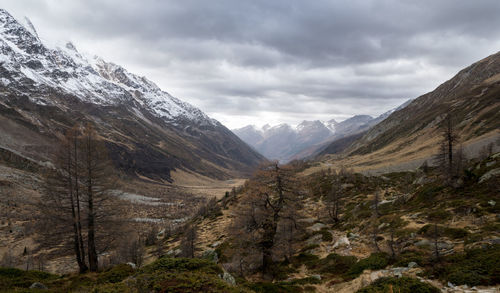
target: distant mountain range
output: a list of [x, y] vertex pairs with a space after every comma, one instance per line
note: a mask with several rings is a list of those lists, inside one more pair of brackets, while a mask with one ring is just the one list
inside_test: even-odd
[[0, 10], [0, 149], [37, 161], [49, 161], [54, 147], [64, 130], [78, 122], [89, 122], [95, 125], [99, 133], [105, 140], [115, 166], [127, 174], [146, 178], [171, 181], [171, 172], [178, 169], [220, 179], [228, 178], [250, 172], [264, 158], [252, 149], [219, 122], [209, 117], [199, 109], [172, 96], [144, 77], [135, 75], [118, 65], [107, 62], [98, 57], [84, 57], [71, 42], [62, 47], [50, 48], [43, 43], [29, 20], [23, 25], [4, 10]]
[[367, 130], [386, 118], [395, 111], [407, 105], [409, 101], [398, 107], [386, 112], [375, 118], [368, 115], [357, 115], [345, 120], [341, 122], [337, 122], [333, 119], [326, 121], [304, 121], [295, 127], [293, 127], [288, 124], [281, 124], [274, 126], [266, 125], [261, 128], [251, 125], [246, 126], [242, 128], [232, 130], [235, 134], [267, 158], [271, 160], [278, 160], [284, 163], [294, 159], [298, 159], [310, 157], [317, 154], [331, 142], [348, 136], [355, 135]]

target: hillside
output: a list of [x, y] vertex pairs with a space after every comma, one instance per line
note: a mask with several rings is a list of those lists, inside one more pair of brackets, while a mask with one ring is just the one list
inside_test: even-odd
[[[479, 160], [469, 161], [463, 169], [472, 171], [463, 175], [464, 185], [457, 188], [447, 185], [438, 168], [423, 168], [414, 172], [389, 173], [384, 176], [366, 176], [345, 170], [322, 171], [306, 176], [299, 172], [307, 165], [283, 166], [281, 176], [286, 176], [285, 187], [295, 186], [301, 192], [294, 202], [287, 202], [278, 218], [279, 226], [274, 242], [272, 270], [270, 277], [261, 273], [262, 249], [258, 244], [264, 236], [253, 222], [244, 221], [248, 218], [260, 223], [265, 206], [259, 206], [254, 186], [274, 185], [275, 178], [252, 177], [248, 183], [209, 205], [181, 228], [170, 234], [158, 233], [141, 254], [145, 263], [140, 269], [126, 263], [104, 269], [101, 273], [54, 275], [42, 272], [0, 268], [0, 289], [9, 292], [26, 289], [37, 281], [53, 292], [77, 289], [82, 292], [135, 292], [146, 289], [161, 292], [388, 292], [448, 292], [466, 293], [472, 287], [479, 292], [496, 292], [500, 285], [498, 275], [500, 246], [497, 214], [500, 200], [497, 188], [499, 182], [500, 152]], [[182, 258], [184, 251], [191, 249], [185, 243], [190, 227], [196, 227], [196, 236], [193, 240], [194, 258]], [[254, 214], [242, 214], [250, 199], [254, 204]], [[337, 221], [331, 212], [335, 198], [339, 199]], [[288, 205], [301, 208], [293, 210], [293, 215], [287, 212]], [[286, 188], [286, 196], [292, 196], [293, 190]], [[276, 204], [273, 193], [270, 200]], [[296, 180], [299, 185], [289, 185]], [[290, 218], [297, 224], [290, 225]]]
[[[452, 119], [454, 128], [459, 138], [459, 143], [469, 157], [477, 157], [483, 148], [491, 143], [494, 149], [498, 148], [495, 143], [500, 134], [500, 61], [500, 52], [481, 60], [462, 70], [455, 76], [438, 87], [433, 91], [415, 99], [405, 107], [394, 112], [388, 117], [367, 131], [362, 137], [355, 140], [346, 147], [339, 149], [344, 152], [329, 152], [327, 147], [322, 154], [327, 156], [318, 159], [320, 164], [325, 163], [340, 162], [339, 158], [343, 158], [342, 164], [350, 165], [360, 170], [379, 169], [389, 165], [399, 165], [401, 170], [416, 168], [426, 160], [432, 163], [431, 157], [437, 152], [441, 130], [440, 125], [445, 116], [449, 114]], [[335, 151], [340, 150], [332, 145], [331, 150]], [[335, 153], [338, 155], [328, 156]]]
[[143, 176], [151, 179], [172, 181], [171, 173], [174, 169], [218, 179], [226, 179], [247, 174], [264, 158], [249, 147], [224, 126], [193, 106], [173, 97], [145, 78], [132, 74], [122, 67], [105, 61], [98, 57], [86, 58], [70, 43], [63, 47], [50, 48], [41, 41], [33, 27], [26, 28], [4, 10], [0, 10], [0, 132], [0, 147], [37, 161], [50, 161], [51, 150], [63, 131], [77, 123], [92, 123], [106, 142], [115, 166], [129, 176]]
[[[193, 220], [199, 234], [196, 241], [197, 255], [214, 260], [232, 274], [240, 276], [236, 281], [239, 285], [257, 282], [249, 287], [257, 292], [387, 292], [390, 288], [404, 292], [465, 292], [474, 285], [479, 292], [494, 292], [499, 289], [500, 281], [497, 277], [500, 234], [496, 215], [500, 199], [498, 193], [500, 154], [496, 153], [482, 159], [467, 162], [463, 170], [473, 170], [462, 175], [463, 185], [456, 188], [447, 184], [438, 168], [424, 168], [411, 172], [388, 173], [383, 176], [367, 176], [344, 169], [324, 171], [305, 176], [301, 171], [308, 165], [283, 166], [281, 170], [294, 170], [291, 177], [285, 174], [286, 196], [294, 196], [292, 186], [299, 190], [298, 197], [283, 206], [274, 240], [272, 276], [266, 276], [261, 270], [263, 249], [258, 245], [266, 235], [254, 227], [263, 220], [264, 206], [259, 206], [254, 187], [262, 183], [262, 189], [277, 184], [271, 177], [263, 180], [257, 175], [235, 193], [229, 193], [208, 213]], [[183, 236], [165, 239], [171, 253], [183, 247], [179, 242]], [[256, 208], [253, 214], [244, 213], [250, 201]], [[338, 207], [338, 219], [333, 218], [332, 209]], [[270, 197], [271, 204], [276, 204], [277, 193]], [[301, 183], [294, 186], [294, 179]], [[286, 208], [293, 208], [292, 215]], [[238, 232], [244, 226], [244, 233]]]

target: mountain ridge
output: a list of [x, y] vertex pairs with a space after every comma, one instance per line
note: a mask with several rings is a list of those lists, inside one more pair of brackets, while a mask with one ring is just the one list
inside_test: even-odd
[[244, 127], [231, 130], [240, 138], [269, 159], [276, 159], [282, 162], [287, 162], [296, 159], [303, 159], [313, 157], [322, 151], [331, 142], [365, 131], [386, 118], [397, 109], [405, 106], [410, 102], [408, 101], [403, 104], [380, 115], [374, 118], [368, 115], [355, 115], [338, 123], [333, 119], [325, 121], [315, 120], [304, 120], [295, 127], [285, 123], [280, 124], [273, 126], [267, 124], [260, 128], [254, 125], [248, 125]]
[[496, 151], [500, 148], [500, 71], [500, 51], [478, 61], [466, 67], [430, 92], [424, 94], [416, 98], [403, 108], [395, 111], [382, 121], [371, 128], [360, 136], [333, 143], [314, 159], [322, 166], [332, 166], [336, 164], [352, 165], [355, 170], [370, 172], [382, 172], [411, 170], [418, 167], [423, 163], [433, 164], [435, 155], [439, 151], [442, 135], [442, 121], [449, 115], [457, 138], [456, 149], [461, 149], [467, 158], [477, 158], [488, 149]]
[[183, 170], [221, 179], [248, 173], [264, 158], [249, 147], [218, 121], [209, 117], [199, 109], [168, 94], [146, 78], [131, 73], [122, 67], [97, 57], [90, 60], [81, 55], [73, 44], [68, 43], [63, 47], [50, 48], [44, 45], [34, 29], [27, 29], [6, 11], [2, 9], [0, 15], [0, 120], [4, 122], [0, 127], [4, 135], [0, 139], [0, 147], [15, 149], [24, 155], [42, 161], [50, 161], [50, 149], [65, 129], [78, 122], [92, 122], [106, 142], [115, 165], [133, 177], [138, 172], [142, 176], [171, 181], [170, 172], [179, 168]]

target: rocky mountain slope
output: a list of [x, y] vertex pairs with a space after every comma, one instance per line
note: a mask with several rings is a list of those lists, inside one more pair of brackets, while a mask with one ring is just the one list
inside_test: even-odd
[[399, 107], [391, 110], [375, 118], [368, 115], [356, 115], [341, 122], [337, 122], [333, 119], [326, 121], [304, 121], [295, 127], [285, 124], [281, 124], [273, 127], [266, 125], [261, 128], [251, 125], [246, 126], [232, 131], [243, 140], [269, 159], [285, 162], [295, 159], [307, 158], [315, 155], [328, 146], [330, 142], [338, 140], [345, 137], [358, 134], [368, 129], [383, 120], [396, 110], [407, 105], [408, 102]]
[[[413, 100], [407, 106], [392, 113], [385, 119], [370, 129], [360, 137], [344, 141], [346, 143], [339, 148], [339, 143], [334, 142], [330, 148], [326, 148], [322, 154], [328, 156], [318, 159], [321, 164], [330, 166], [335, 162], [356, 167], [362, 170], [385, 168], [390, 165], [398, 170], [414, 169], [427, 160], [431, 164], [433, 155], [437, 153], [442, 135], [442, 120], [450, 114], [454, 130], [458, 136], [457, 147], [462, 147], [465, 153], [469, 158], [478, 156], [487, 147], [497, 151], [500, 147], [500, 69], [500, 51], [473, 64], [462, 70], [455, 76], [432, 91]], [[328, 154], [337, 154], [332, 156]]]
[[224, 126], [195, 107], [172, 96], [147, 79], [131, 73], [119, 65], [107, 62], [98, 57], [86, 58], [70, 43], [63, 47], [50, 48], [42, 42], [31, 24], [23, 25], [4, 10], [0, 10], [0, 133], [0, 147], [36, 161], [46, 161], [50, 158], [52, 146], [65, 129], [77, 123], [91, 122], [96, 125], [100, 135], [106, 139], [108, 149], [116, 166], [127, 174], [171, 181], [170, 172], [175, 169], [221, 179], [248, 172], [264, 158], [249, 147]]

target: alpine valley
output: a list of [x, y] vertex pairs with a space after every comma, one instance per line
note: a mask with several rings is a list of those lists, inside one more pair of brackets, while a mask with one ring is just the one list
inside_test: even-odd
[[[168, 94], [151, 81], [101, 58], [83, 55], [71, 42], [63, 46], [47, 46], [28, 19], [20, 22], [4, 9], [0, 9], [0, 292], [306, 292], [377, 293], [500, 292], [500, 52], [492, 54], [463, 69], [436, 88], [376, 117], [359, 114], [343, 121], [319, 121], [315, 116], [298, 124], [229, 129], [194, 106]], [[416, 51], [400, 53], [395, 65], [385, 59], [395, 52], [389, 37], [398, 33], [392, 25], [379, 41], [375, 22], [367, 40], [357, 41], [361, 19], [318, 18], [322, 1], [287, 3], [279, 18], [270, 12], [280, 1], [265, 6], [266, 13], [247, 23], [245, 16], [255, 14], [260, 1], [252, 2], [252, 8], [241, 12], [226, 1], [223, 6], [213, 2], [208, 10], [174, 28], [176, 36], [187, 34], [189, 40], [178, 38], [196, 49], [182, 54], [221, 55], [223, 67], [230, 72], [233, 64], [257, 66], [257, 71], [242, 71], [245, 83], [255, 76], [266, 85], [255, 89], [257, 95], [286, 97], [273, 88], [287, 85], [268, 73], [278, 68], [281, 73], [304, 66], [321, 67], [333, 62], [342, 67], [310, 70], [305, 78], [320, 93], [331, 84], [312, 82], [313, 77], [321, 80], [327, 73], [339, 78], [343, 92], [365, 96], [379, 88], [373, 84], [387, 78], [399, 83], [419, 69], [429, 70], [426, 63], [407, 61], [405, 57], [451, 45], [458, 51], [450, 36], [430, 47], [427, 36], [403, 35]], [[281, 16], [305, 18], [317, 28], [327, 28], [329, 41], [349, 46], [332, 54], [328, 43], [325, 64], [303, 57], [322, 45], [325, 36], [300, 21], [287, 24]], [[143, 1], [120, 27], [141, 13], [162, 13], [162, 20], [194, 9], [183, 2], [162, 7], [163, 1]], [[342, 76], [343, 71], [363, 75], [357, 89], [346, 89], [349, 77]], [[360, 70], [339, 51], [349, 51], [370, 66]], [[114, 2], [124, 6], [104, 5], [98, 14], [108, 19], [109, 8], [120, 13], [129, 2]], [[237, 89], [231, 78], [214, 82], [231, 86], [231, 92], [241, 96], [249, 88]], [[436, 52], [437, 59], [467, 65], [460, 55], [444, 56]], [[236, 45], [240, 59], [223, 45], [241, 37], [244, 41]], [[466, 40], [468, 18], [460, 18], [460, 38]], [[421, 19], [409, 19], [397, 29], [421, 25]], [[293, 30], [306, 31], [307, 43], [294, 38]], [[264, 48], [269, 40], [273, 45], [287, 43], [286, 50]], [[229, 10], [239, 12], [231, 15], [238, 25], [226, 25]], [[137, 31], [153, 29], [156, 25], [153, 18]], [[364, 15], [370, 25], [373, 20], [371, 5]], [[64, 2], [40, 1], [52, 9]], [[224, 21], [210, 15], [222, 8]], [[261, 38], [257, 24], [265, 23], [265, 36]], [[385, 99], [398, 91], [384, 88]], [[161, 22], [161, 34], [173, 33]], [[252, 112], [260, 105], [244, 105], [244, 109]], [[207, 42], [222, 50], [207, 51]], [[308, 84], [294, 83], [291, 92]], [[194, 35], [210, 35], [200, 43]], [[477, 3], [485, 14], [491, 7]], [[360, 96], [347, 99], [354, 105]], [[375, 14], [377, 22], [388, 21]], [[484, 17], [481, 27], [491, 22]], [[354, 26], [356, 33], [344, 30]], [[342, 27], [341, 34], [331, 29]], [[476, 45], [487, 43], [486, 37]]]

